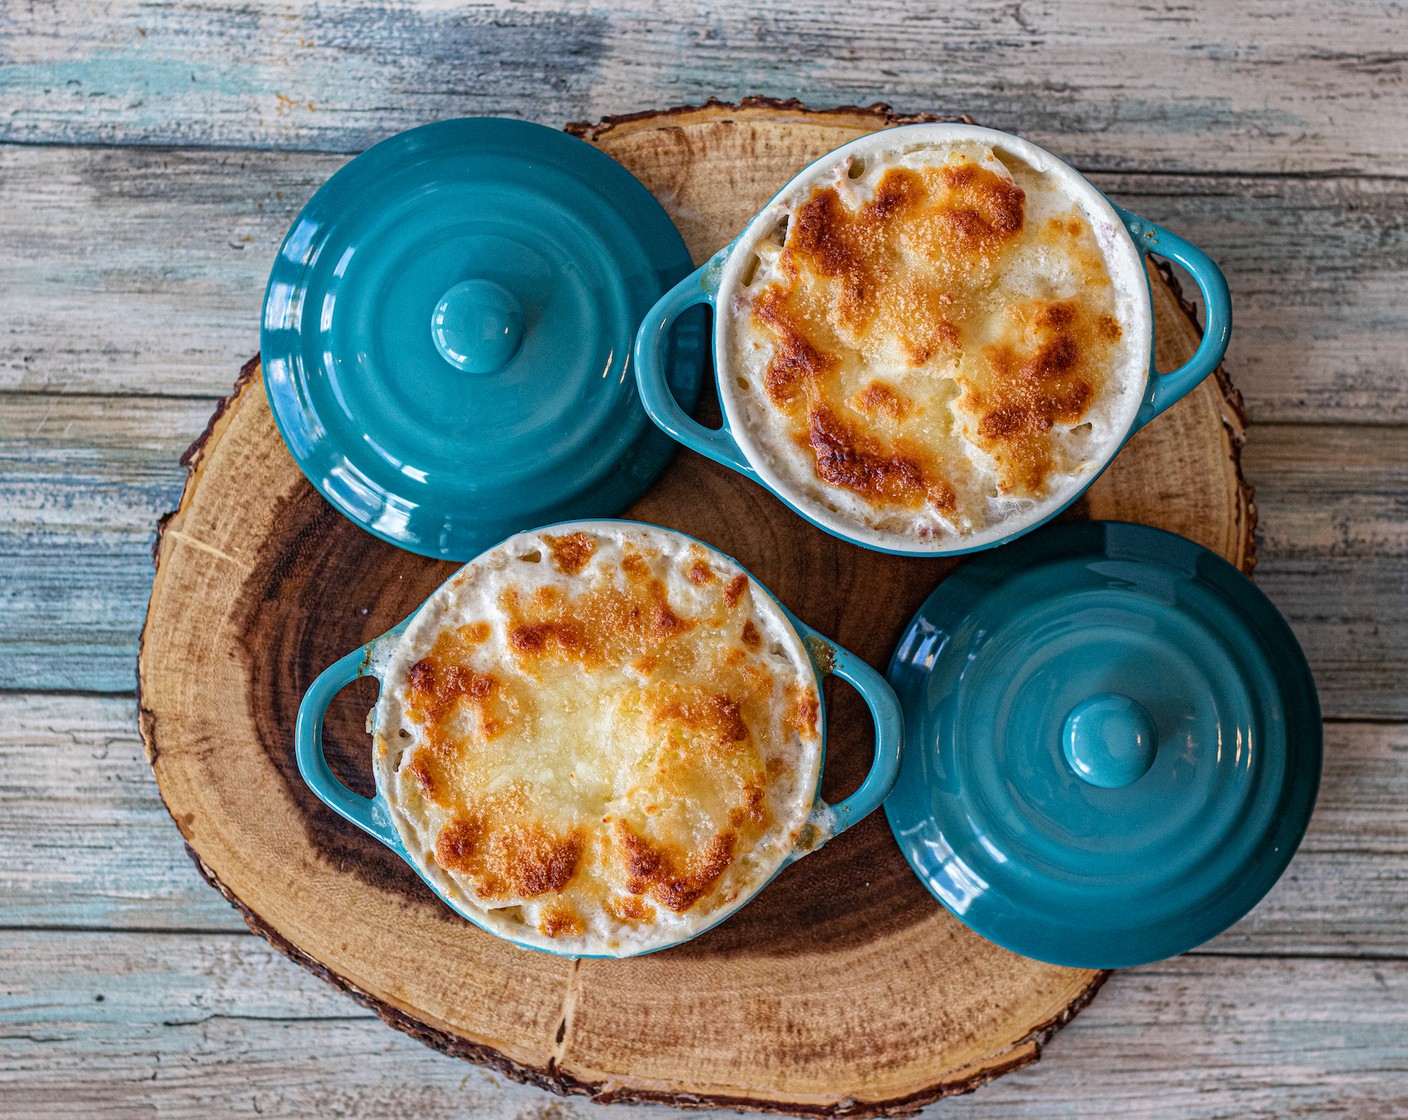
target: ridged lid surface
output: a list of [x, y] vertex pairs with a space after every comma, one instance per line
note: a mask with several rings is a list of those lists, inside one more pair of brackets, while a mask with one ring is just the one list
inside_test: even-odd
[[[659, 202], [625, 169], [589, 144], [550, 128], [511, 119], [447, 120], [395, 135], [349, 162], [316, 193], [292, 225], [271, 272], [262, 319], [261, 352], [270, 406], [294, 459], [318, 490], [346, 516], [389, 542], [426, 555], [464, 561], [515, 530], [565, 518], [613, 515], [628, 506], [666, 466], [675, 445], [650, 424], [639, 404], [629, 358], [636, 327], [658, 296], [692, 267], [684, 242]], [[687, 408], [697, 397], [706, 350], [700, 323], [676, 330], [670, 369], [671, 386]]]
[[1092, 968], [1124, 967], [1173, 956], [1210, 939], [1251, 910], [1285, 869], [1308, 824], [1320, 778], [1322, 743], [1318, 702], [1309, 668], [1286, 622], [1250, 580], [1209, 550], [1161, 530], [1119, 523], [1073, 522], [1054, 526], [969, 562], [935, 591], [906, 629], [888, 671], [906, 712], [906, 742], [900, 780], [885, 807], [894, 834], [911, 866], [930, 891], [976, 932], [1016, 952], [1051, 963]]

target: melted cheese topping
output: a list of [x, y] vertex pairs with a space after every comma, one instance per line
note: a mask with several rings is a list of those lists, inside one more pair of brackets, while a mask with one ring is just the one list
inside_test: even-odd
[[813, 671], [795, 632], [770, 597], [726, 558], [675, 534], [640, 526], [611, 526], [518, 535], [470, 564], [427, 600], [382, 669], [383, 689], [374, 718], [379, 779], [406, 847], [426, 875], [489, 929], [560, 952], [626, 955], [673, 942], [715, 922], [768, 879], [802, 836], [815, 795], [820, 769], [819, 701]]
[[828, 173], [805, 175], [759, 217], [738, 249], [744, 266], [724, 283], [720, 304], [731, 311], [721, 328], [732, 371], [723, 392], [776, 482], [822, 522], [877, 531], [888, 545], [919, 541], [967, 543], [1012, 531], [1011, 518], [1035, 521], [1067, 499], [1112, 454], [1139, 404], [1147, 365], [1147, 345], [1129, 342], [1138, 307], [1127, 267], [1116, 277], [1108, 261], [1113, 228], [1098, 229], [1067, 181], [1004, 151], [965, 141], [840, 160]]

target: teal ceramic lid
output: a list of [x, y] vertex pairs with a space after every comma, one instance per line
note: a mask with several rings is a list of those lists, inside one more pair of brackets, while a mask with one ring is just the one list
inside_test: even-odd
[[1062, 523], [969, 562], [937, 589], [910, 623], [888, 668], [907, 720], [901, 776], [885, 807], [895, 837], [914, 871], [933, 894], [976, 932], [1017, 953], [1055, 964], [1093, 968], [1128, 967], [1176, 955], [1212, 938], [1251, 910], [1284, 871], [1308, 824], [1320, 780], [1322, 744], [1319, 707], [1310, 670], [1288, 626], [1264, 595], [1235, 568], [1199, 545], [1157, 529], [1119, 523]]
[[[616, 514], [636, 498], [665, 466], [675, 445], [649, 422], [638, 402], [630, 357], [636, 326], [659, 296], [693, 267], [682, 239], [658, 201], [623, 167], [582, 140], [543, 126], [504, 119], [462, 119], [432, 124], [394, 136], [352, 160], [316, 193], [292, 225], [270, 274], [262, 319], [261, 353], [270, 407], [293, 457], [317, 489], [342, 513], [387, 541], [426, 555], [465, 561], [515, 530], [558, 520]], [[674, 341], [668, 376], [688, 407], [697, 397], [706, 350], [702, 323]]]

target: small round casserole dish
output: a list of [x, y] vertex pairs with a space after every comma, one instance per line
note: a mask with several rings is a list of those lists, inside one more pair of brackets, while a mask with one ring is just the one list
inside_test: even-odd
[[[1133, 434], [1208, 377], [1226, 352], [1231, 318], [1227, 284], [1213, 260], [1184, 239], [1111, 203], [1079, 173], [1043, 149], [1008, 133], [958, 124], [907, 125], [861, 137], [814, 162], [782, 189], [735, 240], [662, 297], [643, 321], [635, 342], [636, 375], [644, 408], [655, 423], [680, 443], [758, 482], [805, 519], [834, 535], [872, 549], [899, 554], [954, 555], [1002, 544], [1055, 517], [1089, 487]], [[1154, 321], [1145, 257], [1163, 255], [1188, 269], [1202, 293], [1208, 323], [1198, 350], [1183, 366], [1164, 374], [1153, 369]], [[665, 375], [666, 344], [676, 317], [698, 303], [714, 312], [713, 355], [723, 426], [709, 430], [692, 419], [670, 393]]]
[[[296, 724], [296, 757], [305, 782], [329, 807], [400, 855], [447, 905], [478, 927], [526, 948], [572, 957], [629, 957], [671, 947], [711, 929], [753, 898], [777, 872], [877, 809], [892, 790], [899, 765], [902, 723], [895, 694], [879, 672], [803, 624], [731, 558], [679, 532], [633, 522], [592, 519], [516, 534], [461, 568], [402, 623], [333, 664], [307, 689]], [[875, 720], [875, 759], [861, 787], [834, 806], [820, 799], [826, 728], [820, 681], [833, 674], [857, 688]], [[361, 676], [376, 676], [381, 690], [368, 722], [377, 795], [363, 799], [333, 776], [322, 749], [325, 710], [340, 688]]]

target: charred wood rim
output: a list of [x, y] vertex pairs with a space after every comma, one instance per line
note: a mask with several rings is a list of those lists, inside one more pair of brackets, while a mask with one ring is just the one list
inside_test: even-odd
[[798, 99], [780, 99], [754, 94], [732, 104], [713, 97], [701, 105], [678, 106], [663, 110], [646, 110], [627, 114], [607, 116], [596, 122], [577, 121], [564, 124], [564, 131], [581, 139], [595, 141], [609, 133], [647, 120], [661, 126], [689, 124], [695, 116], [705, 115], [716, 122], [727, 121], [729, 114], [775, 116], [779, 114], [816, 118], [855, 117], [883, 128], [906, 124], [943, 122], [973, 124], [973, 119], [966, 114], [946, 115], [927, 113], [897, 113], [885, 102], [876, 102], [864, 107], [846, 105], [820, 109], [810, 108]]
[[[951, 1077], [902, 1096], [868, 1100], [842, 1099], [833, 1103], [799, 1102], [735, 1094], [690, 1093], [581, 1077], [549, 1060], [544, 1067], [517, 1062], [496, 1049], [431, 1026], [411, 1014], [371, 994], [299, 948], [229, 889], [194, 849], [180, 816], [174, 812], [158, 782], [159, 792], [201, 876], [240, 913], [248, 927], [285, 956], [352, 997], [386, 1023], [441, 1052], [492, 1069], [506, 1077], [562, 1095], [581, 1095], [598, 1102], [653, 1102], [688, 1109], [729, 1108], [758, 1112], [827, 1117], [905, 1116], [940, 1098], [970, 1092], [993, 1079], [1038, 1061], [1048, 1040], [1088, 1004], [1110, 974], [1098, 972], [1059, 1015], [1040, 1023], [977, 1071], [960, 1069]], [[589, 141], [649, 121], [651, 127], [726, 121], [733, 115], [768, 117], [793, 114], [811, 119], [880, 127], [940, 120], [970, 121], [966, 118], [894, 113], [886, 104], [814, 110], [796, 101], [752, 96], [732, 105], [714, 100], [702, 105], [608, 117], [597, 123], [576, 122], [567, 126], [568, 132]], [[178, 507], [159, 520], [152, 553], [156, 571], [152, 593], [154, 603], [162, 582], [162, 546], [167, 527], [192, 501], [205, 459], [222, 436], [244, 395], [261, 377], [258, 356], [244, 364], [230, 394], [219, 401], [205, 429], [180, 458], [187, 475]], [[1241, 396], [1221, 367], [1216, 371], [1221, 417], [1237, 482], [1236, 509], [1245, 528], [1244, 572], [1254, 567], [1256, 510], [1252, 488], [1242, 475], [1241, 456], [1248, 420]], [[148, 762], [155, 767], [161, 750], [157, 715], [144, 700], [145, 650], [151, 612], [150, 604], [139, 647], [137, 696], [139, 724]], [[1185, 299], [1170, 266], [1158, 264], [1184, 315], [1197, 326], [1196, 308]]]

